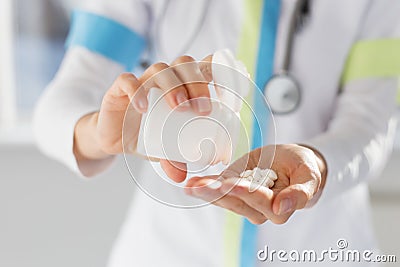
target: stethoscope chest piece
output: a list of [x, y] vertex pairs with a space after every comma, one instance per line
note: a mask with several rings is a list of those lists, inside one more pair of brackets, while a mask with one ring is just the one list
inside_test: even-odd
[[293, 77], [286, 73], [275, 75], [269, 80], [265, 86], [264, 90], [264, 94], [273, 114], [286, 114], [295, 111], [300, 104], [301, 96], [299, 84], [297, 82]]

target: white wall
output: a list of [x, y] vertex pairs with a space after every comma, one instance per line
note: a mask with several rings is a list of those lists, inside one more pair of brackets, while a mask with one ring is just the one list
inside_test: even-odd
[[[105, 265], [109, 250], [121, 224], [133, 190], [135, 186], [131, 180], [122, 162], [118, 163], [109, 175], [90, 180], [84, 180], [76, 177], [60, 165], [42, 156], [33, 146], [25, 145], [20, 146], [12, 145], [8, 146], [3, 144], [0, 149], [0, 266], [11, 267], [101, 267]], [[390, 191], [386, 191], [382, 186], [373, 192], [374, 221], [379, 235], [382, 252], [400, 255], [400, 245], [398, 241], [400, 234], [400, 186], [390, 186]], [[400, 185], [398, 174], [400, 169], [400, 153], [398, 152], [393, 158], [385, 173], [384, 178], [385, 183], [395, 184], [391, 179], [396, 179], [396, 184]], [[387, 266], [396, 266], [396, 264], [391, 264]]]

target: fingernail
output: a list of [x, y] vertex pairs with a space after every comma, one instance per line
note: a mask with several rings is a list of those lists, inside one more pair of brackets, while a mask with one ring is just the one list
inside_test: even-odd
[[206, 114], [210, 112], [211, 112], [211, 106], [210, 99], [204, 97], [200, 97], [200, 98], [195, 99], [196, 103], [197, 112], [201, 113], [205, 113]]
[[222, 185], [222, 183], [220, 181], [216, 180], [212, 182], [211, 182], [208, 184], [207, 185], [208, 188], [216, 190], [220, 188]]
[[179, 107], [189, 107], [190, 105], [190, 103], [189, 103], [187, 95], [186, 95], [184, 91], [183, 93], [182, 91], [180, 92], [176, 95], [176, 101]]
[[291, 211], [292, 211], [293, 207], [293, 201], [291, 199], [287, 198], [282, 200], [281, 199], [280, 206], [278, 214], [279, 215], [285, 214]]
[[145, 99], [139, 98], [137, 101], [138, 108], [142, 111], [146, 111], [147, 109], [147, 101]]

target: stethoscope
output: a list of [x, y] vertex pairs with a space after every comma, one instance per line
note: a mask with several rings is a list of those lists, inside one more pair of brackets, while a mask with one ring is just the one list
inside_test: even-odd
[[[273, 114], [287, 114], [295, 111], [300, 105], [302, 93], [300, 85], [290, 72], [291, 55], [293, 46], [293, 40], [296, 33], [304, 24], [310, 13], [310, 0], [297, 0], [289, 24], [286, 41], [284, 46], [283, 63], [280, 71], [274, 74], [266, 83], [263, 90], [266, 100]], [[212, 0], [207, 0], [202, 11], [202, 15], [191, 35], [181, 48], [181, 54], [188, 50], [188, 49], [194, 41], [198, 33], [202, 28], [206, 19], [206, 16]], [[155, 34], [155, 39], [158, 46], [158, 50], [160, 54], [165, 55], [162, 45], [159, 39], [161, 24], [164, 20], [171, 0], [165, 1], [165, 3], [156, 27]], [[148, 62], [144, 61], [142, 64], [143, 67], [149, 66]]]
[[266, 83], [263, 91], [267, 102], [273, 114], [286, 114], [296, 111], [300, 104], [302, 94], [300, 85], [290, 72], [291, 55], [293, 46], [293, 40], [296, 33], [300, 28], [304, 26], [306, 20], [309, 16], [310, 11], [309, 4], [310, 0], [298, 0], [295, 5], [293, 13], [290, 19], [286, 41], [284, 46], [283, 61], [281, 69], [279, 72], [274, 74]]

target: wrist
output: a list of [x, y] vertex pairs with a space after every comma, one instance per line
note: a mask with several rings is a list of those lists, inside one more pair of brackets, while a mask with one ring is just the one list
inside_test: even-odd
[[78, 162], [86, 160], [99, 160], [104, 159], [110, 156], [102, 150], [99, 144], [97, 136], [98, 111], [90, 114], [83, 116], [77, 123], [75, 127], [74, 134], [74, 141], [73, 150], [76, 158]]
[[321, 175], [321, 180], [320, 185], [318, 191], [314, 196], [312, 201], [310, 202], [308, 206], [313, 206], [319, 199], [321, 195], [324, 188], [325, 188], [328, 172], [328, 166], [325, 158], [321, 152], [315, 148], [307, 145], [301, 144], [299, 144], [299, 145], [309, 149], [312, 150], [315, 155], [317, 164]]

